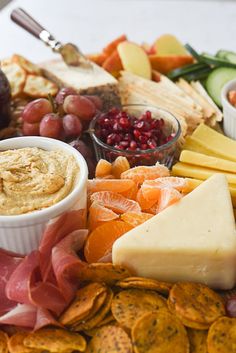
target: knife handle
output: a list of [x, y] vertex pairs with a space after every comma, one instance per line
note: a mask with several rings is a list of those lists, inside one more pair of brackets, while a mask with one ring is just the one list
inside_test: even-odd
[[20, 8], [17, 8], [12, 11], [10, 16], [13, 21], [21, 27], [39, 39], [40, 39], [40, 34], [44, 29], [41, 25], [32, 18], [27, 12]]

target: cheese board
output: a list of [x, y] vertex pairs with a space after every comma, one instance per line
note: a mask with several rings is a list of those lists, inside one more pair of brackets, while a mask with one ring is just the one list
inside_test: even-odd
[[[236, 233], [235, 229], [236, 199], [236, 141], [224, 134], [222, 121], [228, 119], [221, 105], [221, 90], [226, 83], [236, 78], [235, 54], [221, 49], [216, 55], [199, 54], [189, 45], [184, 46], [172, 35], [162, 35], [151, 45], [133, 43], [123, 34], [107, 45], [100, 53], [86, 55], [91, 62], [89, 67], [72, 67], [57, 59], [37, 65], [21, 55], [15, 54], [1, 61], [0, 109], [5, 109], [0, 119], [0, 348], [4, 353], [32, 352], [141, 353], [171, 352], [182, 353], [230, 353], [236, 350]], [[235, 116], [235, 85], [231, 84], [223, 96]]]

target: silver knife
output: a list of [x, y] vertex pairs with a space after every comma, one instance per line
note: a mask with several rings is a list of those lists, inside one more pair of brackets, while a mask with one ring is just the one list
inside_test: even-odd
[[20, 8], [15, 8], [11, 13], [11, 19], [17, 24], [31, 34], [42, 41], [47, 45], [55, 52], [60, 53], [65, 63], [70, 66], [82, 66], [88, 68], [92, 68], [91, 62], [86, 58], [76, 45], [69, 43], [63, 44], [59, 41], [57, 41], [53, 35], [43, 27], [36, 21], [24, 10]]

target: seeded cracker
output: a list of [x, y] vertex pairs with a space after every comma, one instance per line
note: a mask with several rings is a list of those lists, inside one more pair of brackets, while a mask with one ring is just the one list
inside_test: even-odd
[[8, 353], [8, 338], [7, 334], [2, 331], [0, 331], [0, 353]]
[[41, 353], [41, 350], [33, 349], [25, 346], [24, 343], [23, 343], [28, 334], [27, 332], [20, 332], [16, 333], [9, 338], [8, 344], [8, 348], [10, 353]]
[[183, 325], [176, 317], [165, 310], [158, 310], [160, 311], [146, 313], [138, 320], [132, 329], [132, 340], [134, 348], [134, 353], [172, 353], [170, 352], [179, 353], [189, 353], [189, 343], [186, 331]]
[[118, 265], [114, 265], [110, 263], [91, 263], [93, 264], [89, 264], [86, 268], [82, 269], [81, 270], [79, 274], [78, 272], [78, 276], [81, 281], [90, 281], [103, 282], [111, 285], [118, 281], [128, 277], [131, 275], [127, 268]]
[[142, 289], [153, 290], [159, 292], [159, 293], [164, 295], [168, 295], [170, 290], [173, 285], [173, 284], [165, 282], [157, 281], [157, 280], [140, 277], [129, 277], [125, 279], [116, 283], [116, 285], [122, 288], [127, 289], [131, 288]]
[[86, 353], [133, 353], [132, 347], [131, 340], [123, 329], [116, 326], [108, 326], [104, 326], [97, 331], [95, 335], [91, 340], [88, 346]]
[[53, 353], [72, 353], [73, 351], [77, 351], [84, 352], [86, 348], [86, 342], [84, 338], [80, 335], [66, 330], [58, 329], [50, 329], [44, 328], [46, 329], [41, 329], [35, 332], [30, 333], [24, 340], [24, 345], [32, 349], [42, 350]]
[[[69, 325], [76, 321], [77, 322], [83, 319], [89, 315], [94, 307], [97, 297], [105, 292], [104, 301], [106, 297], [106, 291], [107, 289], [105, 285], [98, 283], [91, 283], [86, 286], [80, 289], [76, 292], [76, 296], [74, 300], [67, 310], [61, 315], [60, 319], [60, 323], [64, 325]], [[102, 301], [101, 305], [104, 303]]]
[[136, 289], [129, 289], [118, 293], [113, 299], [112, 304], [112, 313], [115, 318], [121, 326], [131, 330], [137, 319], [138, 319], [144, 314], [151, 311], [158, 310], [163, 308], [167, 310], [166, 300], [153, 291], [147, 291]]
[[187, 332], [188, 334], [190, 345], [190, 352], [193, 353], [207, 353], [207, 337], [208, 331], [204, 330], [199, 330], [188, 328]]
[[212, 324], [212, 326], [210, 327], [207, 339], [207, 343], [208, 353], [236, 353], [236, 318], [222, 317]]
[[168, 304], [170, 311], [174, 313], [181, 321], [185, 326], [198, 329], [205, 329], [209, 328], [212, 323], [218, 318], [225, 315], [225, 310], [222, 298], [216, 293], [205, 285], [197, 283], [192, 283], [184, 282], [175, 284], [172, 288], [168, 300]]

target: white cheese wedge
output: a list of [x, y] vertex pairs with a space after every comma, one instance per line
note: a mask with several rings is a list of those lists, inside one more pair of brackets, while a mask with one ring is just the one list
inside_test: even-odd
[[170, 282], [185, 281], [201, 282], [213, 288], [230, 289], [236, 284], [236, 235], [234, 218], [230, 195], [226, 178], [223, 174], [215, 174], [189, 194], [184, 197], [177, 203], [169, 207], [149, 220], [125, 234], [114, 243], [112, 254], [114, 264], [124, 265], [131, 269], [136, 275], [148, 277]]

